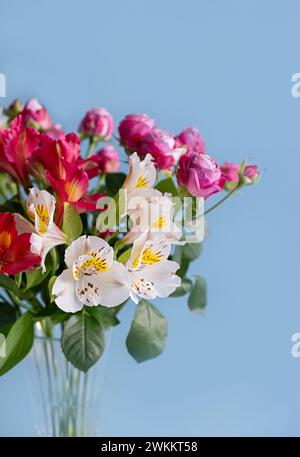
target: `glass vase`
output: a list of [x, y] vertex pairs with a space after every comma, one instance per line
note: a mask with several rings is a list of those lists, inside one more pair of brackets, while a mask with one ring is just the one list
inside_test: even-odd
[[99, 428], [99, 405], [103, 382], [103, 370], [104, 360], [100, 360], [86, 373], [79, 370], [66, 360], [61, 348], [59, 336], [46, 336], [41, 326], [36, 326], [34, 346], [30, 354], [30, 372], [36, 421], [35, 427], [38, 436], [67, 437], [79, 437], [96, 436]]

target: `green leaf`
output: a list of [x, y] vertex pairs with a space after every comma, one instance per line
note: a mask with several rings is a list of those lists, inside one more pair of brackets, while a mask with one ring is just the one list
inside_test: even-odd
[[0, 333], [2, 328], [16, 321], [16, 312], [14, 308], [10, 305], [8, 303], [0, 302]]
[[195, 260], [201, 255], [202, 249], [202, 243], [188, 243], [184, 245], [177, 245], [174, 252], [173, 259], [176, 262], [180, 265], [180, 267], [176, 274], [180, 277], [184, 278], [188, 271], [190, 263]]
[[26, 279], [26, 287], [25, 289], [26, 291], [41, 284], [50, 274], [54, 274], [57, 268], [58, 264], [58, 257], [55, 249], [52, 249], [46, 259], [46, 270], [43, 274], [41, 266], [40, 268], [39, 266], [35, 271], [31, 272], [27, 272], [25, 273]]
[[127, 249], [123, 252], [121, 254], [118, 258], [118, 262], [123, 263], [123, 264], [127, 262], [130, 257], [132, 249], [133, 248], [129, 248]]
[[107, 308], [100, 305], [96, 307], [87, 308], [87, 312], [97, 319], [103, 326], [105, 328], [118, 325], [120, 322], [116, 315], [117, 310], [113, 308]]
[[192, 312], [197, 313], [203, 314], [203, 312], [206, 307], [207, 303], [207, 289], [206, 282], [204, 278], [200, 276], [196, 276], [196, 278], [193, 289], [192, 290], [188, 299], [188, 304], [189, 308]]
[[188, 278], [183, 278], [181, 284], [170, 296], [173, 297], [180, 297], [188, 293], [192, 290], [193, 284], [193, 282]]
[[183, 256], [187, 259], [191, 261], [193, 261], [197, 259], [200, 255], [202, 252], [202, 243], [188, 243], [182, 246], [183, 252]]
[[104, 352], [105, 342], [104, 328], [97, 319], [83, 310], [79, 313], [74, 314], [66, 323], [64, 329], [61, 342], [63, 352], [67, 360], [80, 370], [86, 372], [90, 367], [94, 365]]
[[63, 232], [68, 236], [68, 240], [69, 244], [74, 240], [78, 238], [82, 233], [83, 228], [81, 218], [80, 216], [74, 208], [70, 203], [65, 203], [64, 206], [64, 214], [62, 228]]
[[162, 193], [171, 193], [173, 197], [174, 196], [178, 196], [178, 192], [177, 188], [174, 183], [173, 179], [170, 177], [167, 178], [162, 180], [158, 182], [157, 186], [156, 184], [156, 189], [160, 191]]
[[27, 290], [40, 284], [45, 278], [47, 276], [47, 272], [43, 273], [41, 267], [40, 267], [35, 270], [36, 271], [31, 272], [27, 272], [25, 273], [26, 279], [26, 290]]
[[126, 178], [126, 174], [122, 173], [108, 173], [106, 176], [106, 184], [107, 192], [109, 196], [115, 196], [119, 190], [122, 186]]
[[9, 332], [6, 339], [6, 358], [0, 358], [0, 377], [12, 368], [18, 363], [27, 355], [31, 348], [33, 344], [34, 338], [34, 326], [32, 316], [29, 312], [26, 312], [14, 323]]
[[190, 262], [188, 259], [183, 256], [183, 246], [179, 245], [177, 245], [175, 249], [174, 256], [173, 254], [172, 260], [178, 263], [180, 267], [179, 270], [178, 269], [176, 273], [180, 278], [184, 278], [188, 270]]
[[26, 295], [17, 285], [13, 279], [5, 275], [0, 275], [0, 287], [4, 288], [4, 289], [14, 293], [14, 294], [20, 298], [24, 298]]
[[139, 363], [156, 357], [161, 354], [165, 347], [167, 334], [167, 321], [157, 308], [147, 301], [143, 300], [137, 305], [134, 317], [126, 342], [127, 350], [135, 360]]

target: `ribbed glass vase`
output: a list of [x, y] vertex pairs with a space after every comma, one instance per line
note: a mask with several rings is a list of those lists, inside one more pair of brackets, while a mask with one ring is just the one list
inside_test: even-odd
[[100, 399], [103, 383], [103, 371], [104, 359], [100, 361], [86, 373], [79, 370], [66, 360], [61, 348], [59, 336], [45, 336], [41, 327], [36, 327], [35, 342], [29, 358], [30, 374], [36, 421], [36, 432], [38, 436], [67, 437], [80, 437], [97, 436], [99, 429], [99, 420]]

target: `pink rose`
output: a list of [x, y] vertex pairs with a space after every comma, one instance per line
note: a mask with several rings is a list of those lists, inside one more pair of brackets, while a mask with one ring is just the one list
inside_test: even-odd
[[22, 112], [23, 118], [23, 127], [30, 127], [35, 128], [39, 130], [46, 130], [51, 128], [51, 120], [48, 112], [46, 108], [42, 105], [41, 105], [37, 99], [30, 99], [26, 104]]
[[142, 138], [136, 149], [137, 154], [143, 159], [148, 153], [153, 157], [155, 164], [158, 169], [168, 169], [176, 164], [177, 159], [176, 154], [174, 151], [175, 144], [175, 140], [172, 134], [161, 130], [157, 128], [153, 129]]
[[221, 167], [222, 173], [224, 178], [226, 182], [238, 182], [239, 180], [239, 173], [238, 175], [239, 164], [235, 163], [233, 163], [225, 162]]
[[180, 156], [179, 167], [177, 174], [178, 183], [186, 188], [191, 195], [207, 198], [209, 196], [222, 190], [224, 185], [224, 181], [222, 178], [221, 170], [216, 161], [209, 156], [204, 154], [199, 154], [195, 152], [189, 152]]
[[196, 152], [200, 154], [204, 154], [205, 152], [205, 143], [199, 132], [196, 128], [185, 128], [180, 134], [175, 137], [177, 147], [187, 146], [187, 152], [191, 152], [192, 151]]
[[120, 162], [118, 153], [114, 147], [110, 145], [106, 145], [95, 154], [98, 158], [97, 162], [98, 162], [99, 171], [101, 171], [105, 173], [110, 173], [119, 171], [120, 167]]
[[154, 127], [155, 121], [146, 114], [129, 114], [121, 121], [118, 128], [121, 142], [128, 149], [134, 151], [137, 146], [144, 136], [151, 131]]
[[110, 113], [104, 108], [93, 108], [87, 112], [81, 122], [79, 129], [80, 133], [86, 136], [90, 137], [95, 136], [103, 140], [109, 140], [112, 135], [114, 127], [114, 122], [112, 117]]

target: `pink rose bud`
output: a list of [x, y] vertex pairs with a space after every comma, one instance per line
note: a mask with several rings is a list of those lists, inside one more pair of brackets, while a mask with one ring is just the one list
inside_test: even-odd
[[85, 159], [78, 158], [77, 165], [85, 171], [90, 179], [100, 175], [99, 174], [100, 172], [111, 173], [119, 171], [120, 167], [120, 162], [118, 153], [112, 145], [106, 145], [96, 153], [90, 157]]
[[153, 129], [143, 137], [137, 147], [136, 153], [143, 159], [148, 153], [153, 157], [156, 167], [163, 170], [168, 169], [175, 165], [177, 160], [176, 153], [174, 152], [175, 142], [173, 135], [167, 132], [161, 130], [157, 128]]
[[118, 128], [121, 142], [128, 150], [134, 151], [144, 136], [151, 131], [154, 127], [155, 121], [146, 114], [129, 114], [121, 121]]
[[207, 198], [211, 195], [220, 191], [223, 189], [224, 183], [222, 176], [221, 170], [216, 161], [209, 156], [204, 154], [199, 154], [195, 152], [189, 152], [180, 156], [179, 167], [177, 174], [178, 183], [183, 186], [185, 186], [189, 193], [193, 196], [197, 196]]
[[112, 135], [114, 127], [114, 122], [112, 117], [110, 113], [104, 108], [93, 108], [87, 112], [81, 122], [79, 129], [80, 133], [88, 137], [97, 137], [102, 140], [109, 140]]
[[31, 127], [40, 130], [46, 130], [51, 128], [51, 120], [48, 112], [46, 108], [42, 105], [41, 105], [37, 99], [30, 99], [26, 104], [22, 113], [23, 117], [23, 127]]
[[199, 132], [196, 128], [185, 128], [180, 134], [175, 137], [177, 147], [187, 146], [186, 147], [188, 152], [194, 151], [200, 154], [204, 154], [205, 152], [205, 143]]
[[239, 175], [238, 171], [239, 167], [239, 164], [235, 163], [233, 163], [225, 162], [221, 167], [222, 173], [224, 178], [226, 182], [232, 182], [234, 183], [239, 181]]
[[259, 173], [257, 165], [247, 165], [245, 168], [244, 172], [244, 176], [248, 178], [251, 182], [256, 181], [259, 175]]
[[114, 147], [110, 145], [106, 145], [95, 154], [98, 158], [97, 163], [98, 161], [99, 171], [106, 173], [110, 173], [119, 171], [120, 167], [120, 162], [118, 153]]
[[257, 165], [246, 165], [243, 174], [241, 178], [241, 182], [245, 185], [249, 185], [254, 184], [258, 182], [260, 178], [260, 173], [258, 169]]
[[15, 117], [23, 111], [24, 107], [20, 100], [16, 99], [11, 103], [7, 109], [5, 109], [5, 114], [11, 119]]

